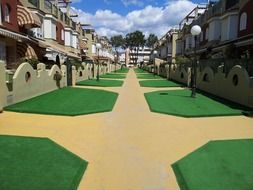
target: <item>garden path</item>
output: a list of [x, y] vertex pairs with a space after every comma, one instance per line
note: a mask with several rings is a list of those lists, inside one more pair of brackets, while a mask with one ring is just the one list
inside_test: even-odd
[[48, 137], [89, 162], [88, 168], [85, 173], [79, 187], [79, 190], [175, 190], [179, 189], [173, 172], [170, 165], [194, 150], [211, 140], [220, 139], [253, 138], [253, 119], [242, 116], [201, 118], [184, 118], [150, 112], [144, 97], [143, 93], [149, 91], [158, 90], [160, 89], [144, 88], [140, 87], [133, 69], [131, 69], [128, 74], [124, 84], [122, 88], [104, 88], [102, 89], [115, 91], [119, 93], [119, 97], [112, 112], [87, 115], [75, 117], [69, 117], [7, 112], [0, 114], [0, 134], [31, 136], [44, 137]]

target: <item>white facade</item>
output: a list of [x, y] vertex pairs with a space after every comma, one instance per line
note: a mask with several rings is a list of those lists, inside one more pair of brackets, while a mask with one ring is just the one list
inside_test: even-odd
[[130, 50], [130, 63], [135, 63], [135, 59], [137, 59], [137, 63], [140, 62], [149, 62], [150, 58], [151, 50], [150, 48], [143, 47], [145, 48], [139, 48], [138, 54], [138, 58], [137, 55], [137, 50]]
[[52, 15], [46, 15], [43, 21], [44, 29], [44, 38], [48, 39], [52, 39], [56, 40], [56, 22]]
[[126, 54], [125, 53], [121, 53], [119, 56], [119, 62], [125, 62], [126, 58]]

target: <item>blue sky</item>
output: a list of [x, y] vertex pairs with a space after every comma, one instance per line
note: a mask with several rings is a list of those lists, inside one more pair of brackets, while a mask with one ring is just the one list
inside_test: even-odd
[[[105, 10], [112, 10], [112, 12], [115, 12], [124, 15], [134, 10], [137, 10], [141, 9], [146, 6], [150, 5], [155, 6], [160, 6], [158, 7], [165, 6], [168, 2], [168, 0], [138, 0], [111, 0], [73, 0], [72, 6], [76, 8], [82, 9], [82, 10], [86, 12], [92, 13], [94, 14], [98, 9]], [[207, 0], [193, 0], [192, 2], [196, 3], [200, 3], [207, 2]]]
[[99, 9], [105, 10], [106, 9], [111, 10], [114, 12], [119, 13], [123, 15], [126, 15], [127, 13], [137, 9], [140, 9], [147, 5], [160, 6], [164, 4], [165, 3], [164, 0], [160, 0], [154, 1], [155, 0], [137, 1], [131, 1], [111, 0], [83, 0], [80, 2], [75, 3], [71, 4], [75, 7], [78, 7], [85, 11], [89, 12], [90, 13], [94, 13]]
[[79, 16], [76, 21], [78, 21], [84, 24], [91, 24], [99, 35], [111, 37], [110, 36], [121, 34], [124, 35], [127, 33], [132, 32], [136, 30], [140, 30], [146, 35], [153, 33], [160, 37], [164, 35], [169, 29], [178, 27], [178, 23], [194, 8], [200, 3], [206, 3], [208, 0], [72, 0], [72, 10], [73, 14], [78, 14]]

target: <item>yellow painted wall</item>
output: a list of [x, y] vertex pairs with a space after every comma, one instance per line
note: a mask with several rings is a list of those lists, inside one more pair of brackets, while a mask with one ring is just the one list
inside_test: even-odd
[[[248, 73], [242, 66], [236, 65], [230, 71], [226, 77], [223, 71], [223, 66], [219, 66], [217, 73], [214, 73], [210, 67], [206, 67], [203, 71], [198, 70], [197, 77], [197, 88], [214, 95], [227, 99], [245, 106], [253, 108], [253, 77], [249, 77]], [[170, 74], [170, 78], [174, 80], [185, 84], [189, 86], [190, 82], [190, 74], [191, 76], [190, 68], [181, 68], [177, 65], [172, 65]], [[236, 75], [238, 78], [238, 85], [233, 84], [233, 79]], [[165, 68], [161, 68], [167, 70], [161, 72], [165, 78], [164, 73], [168, 73], [168, 67]], [[204, 81], [205, 74], [209, 75], [208, 76], [209, 81]]]

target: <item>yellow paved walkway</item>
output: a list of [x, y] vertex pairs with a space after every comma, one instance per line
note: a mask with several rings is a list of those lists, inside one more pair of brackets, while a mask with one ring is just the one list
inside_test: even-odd
[[139, 87], [138, 81], [132, 69], [128, 74], [123, 87], [119, 88], [103, 88], [114, 91], [120, 94], [116, 104], [112, 112], [73, 117], [68, 117], [26, 114], [7, 112], [0, 114], [0, 134], [22, 135], [31, 136], [48, 137], [65, 147], [89, 162], [89, 165], [79, 187], [80, 190], [175, 190], [179, 189], [174, 175], [170, 165], [187, 154], [210, 140], [219, 139], [253, 138], [253, 119], [242, 116], [230, 117], [195, 118], [189, 119], [154, 113], [150, 112], [143, 94], [145, 92], [160, 89], [144, 88]]

